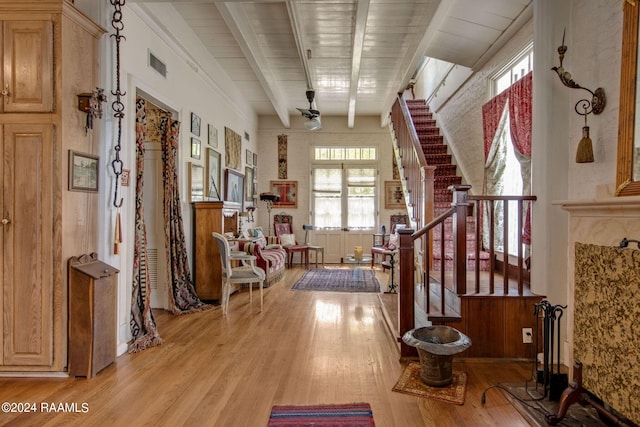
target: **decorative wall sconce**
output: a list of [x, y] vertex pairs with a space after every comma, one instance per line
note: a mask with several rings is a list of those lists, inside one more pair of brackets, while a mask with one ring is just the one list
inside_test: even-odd
[[93, 118], [102, 118], [102, 103], [107, 101], [107, 97], [104, 93], [104, 89], [97, 88], [91, 93], [86, 93], [78, 94], [78, 109], [87, 114], [85, 128], [85, 135], [89, 129], [93, 129]]
[[564, 56], [567, 51], [567, 47], [564, 43], [565, 39], [566, 29], [563, 35], [562, 45], [557, 49], [559, 55], [560, 65], [552, 68], [557, 74], [564, 85], [570, 88], [577, 89], [582, 89], [588, 91], [592, 96], [591, 100], [587, 99], [581, 99], [575, 104], [574, 108], [577, 114], [584, 116], [585, 124], [582, 129], [583, 135], [578, 145], [576, 156], [576, 163], [585, 163], [594, 162], [594, 158], [592, 146], [592, 142], [589, 136], [589, 128], [587, 125], [587, 116], [592, 113], [596, 115], [600, 114], [604, 109], [606, 105], [606, 97], [603, 89], [599, 87], [594, 91], [580, 85], [573, 80], [571, 74], [563, 68], [563, 62]]
[[[580, 85], [573, 80], [571, 74], [563, 68], [563, 62], [564, 56], [567, 51], [567, 46], [564, 44], [566, 29], [563, 35], [562, 45], [557, 49], [559, 55], [560, 65], [559, 67], [552, 67], [552, 70], [555, 71], [564, 85], [570, 88], [587, 90], [592, 96], [592, 100], [582, 99], [577, 102], [575, 106], [576, 112], [580, 115], [586, 115], [592, 113], [598, 115], [603, 111], [606, 104], [606, 97], [603, 88], [598, 88], [594, 91]], [[585, 111], [584, 113], [578, 110], [579, 106]]]

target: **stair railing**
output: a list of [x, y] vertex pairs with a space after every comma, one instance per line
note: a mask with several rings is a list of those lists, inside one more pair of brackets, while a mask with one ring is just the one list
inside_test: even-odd
[[419, 228], [430, 222], [433, 218], [434, 204], [434, 188], [433, 184], [435, 167], [427, 165], [426, 159], [405, 100], [400, 94], [392, 108], [391, 119], [394, 135], [394, 151], [399, 169], [401, 181], [410, 218], [412, 227]]

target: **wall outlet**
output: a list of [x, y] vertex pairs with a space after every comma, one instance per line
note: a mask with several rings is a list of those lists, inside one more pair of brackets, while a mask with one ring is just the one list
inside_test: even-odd
[[522, 342], [526, 344], [528, 343], [532, 343], [533, 341], [532, 328], [522, 328]]

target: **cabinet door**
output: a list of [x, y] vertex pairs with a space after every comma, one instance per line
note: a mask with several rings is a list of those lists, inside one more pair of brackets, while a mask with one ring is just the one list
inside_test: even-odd
[[53, 356], [53, 296], [55, 280], [53, 267], [54, 253], [54, 230], [53, 198], [56, 192], [53, 162], [53, 130], [51, 125], [30, 124], [26, 125], [9, 124], [4, 126], [2, 175], [3, 179], [2, 210], [2, 239], [3, 341], [3, 365], [51, 366]]
[[2, 84], [4, 102], [3, 103], [4, 112], [53, 112], [53, 26], [51, 21], [4, 21], [3, 26], [3, 38], [4, 74]]

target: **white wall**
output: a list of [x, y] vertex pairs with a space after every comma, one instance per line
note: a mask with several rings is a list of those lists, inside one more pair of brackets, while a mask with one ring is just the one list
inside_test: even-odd
[[[164, 5], [158, 14], [171, 36], [157, 29], [137, 4], [123, 8], [125, 38], [121, 47], [121, 89], [127, 93], [123, 100], [126, 109], [123, 125], [121, 158], [125, 169], [131, 169], [131, 182], [129, 187], [120, 187], [120, 197], [124, 198], [121, 210], [124, 242], [119, 255], [113, 255], [113, 229], [116, 210], [113, 206], [114, 175], [110, 164], [114, 157], [113, 148], [116, 142], [116, 124], [109, 109], [100, 124], [104, 139], [101, 150], [101, 197], [104, 210], [100, 232], [101, 249], [99, 255], [102, 260], [120, 269], [118, 314], [119, 326], [119, 354], [126, 351], [126, 344], [130, 338], [129, 322], [130, 318], [135, 202], [135, 97], [137, 90], [142, 90], [156, 101], [176, 112], [181, 124], [178, 174], [187, 248], [192, 248], [192, 216], [187, 185], [188, 161], [206, 167], [207, 125], [211, 124], [218, 129], [218, 150], [222, 155], [222, 169], [225, 164], [224, 141], [225, 125], [243, 136], [242, 144], [243, 162], [240, 171], [244, 175], [245, 149], [257, 152], [257, 118], [228, 76], [221, 74], [206, 74], [203, 69], [220, 69], [197, 41], [184, 22], [170, 5]], [[194, 112], [202, 118], [201, 144], [203, 154], [199, 160], [190, 157], [190, 112]], [[94, 5], [82, 9], [111, 32], [111, 14], [113, 9], [108, 0], [102, 0], [103, 9], [96, 12]], [[106, 36], [102, 40], [105, 54], [101, 60], [103, 71], [115, 68], [114, 39]], [[147, 66], [147, 53], [149, 49], [166, 64], [168, 71], [166, 79]], [[110, 92], [115, 89], [115, 74], [105, 71], [103, 86]], [[185, 53], [181, 48], [182, 42], [194, 43], [195, 49]], [[245, 131], [250, 135], [250, 141], [244, 139]], [[189, 249], [188, 255], [191, 264], [193, 253]], [[110, 95], [108, 109], [115, 98]]]
[[[303, 127], [304, 119], [300, 116], [291, 117], [291, 128], [286, 130], [276, 116], [261, 116], [259, 124], [258, 145], [258, 168], [259, 174], [258, 193], [270, 191], [270, 181], [278, 179], [277, 137], [281, 134], [288, 134], [288, 180], [298, 181], [299, 197], [297, 209], [288, 209], [274, 208], [272, 214], [285, 211], [293, 216], [294, 227], [299, 241], [303, 241], [302, 224], [309, 223], [310, 191], [310, 167], [311, 163], [310, 150], [312, 146], [336, 146], [371, 145], [379, 147], [380, 169], [379, 181], [382, 188], [385, 181], [392, 180], [392, 143], [388, 127], [380, 127], [380, 116], [357, 116], [354, 128], [348, 128], [346, 117], [322, 116], [322, 130], [312, 131], [307, 130]], [[256, 222], [266, 230], [268, 226], [267, 214], [264, 202], [258, 202]], [[385, 224], [389, 229], [389, 216], [398, 211], [384, 210], [384, 201], [380, 197], [381, 209], [379, 225]]]

